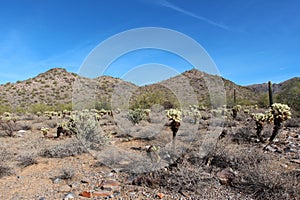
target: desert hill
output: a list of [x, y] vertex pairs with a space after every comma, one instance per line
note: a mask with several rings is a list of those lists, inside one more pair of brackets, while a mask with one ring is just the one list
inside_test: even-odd
[[[267, 83], [247, 86], [240, 86], [231, 81], [221, 77], [208, 74], [195, 69], [187, 71], [181, 74], [158, 83], [140, 87], [120, 79], [108, 76], [103, 76], [93, 79], [84, 78], [74, 73], [71, 73], [61, 68], [54, 68], [46, 72], [24, 81], [18, 81], [15, 83], [8, 83], [0, 85], [0, 105], [2, 110], [12, 108], [16, 111], [23, 111], [36, 104], [43, 104], [60, 109], [72, 107], [72, 97], [79, 95], [87, 98], [81, 101], [87, 101], [91, 100], [91, 103], [97, 102], [99, 107], [109, 108], [110, 101], [116, 87], [125, 86], [133, 91], [133, 95], [130, 98], [131, 107], [150, 107], [154, 104], [160, 104], [167, 108], [179, 105], [178, 95], [182, 98], [181, 101], [187, 104], [195, 102], [195, 98], [199, 104], [210, 105], [211, 99], [220, 105], [224, 104], [233, 105], [233, 101], [234, 89], [236, 92], [237, 103], [242, 105], [257, 104], [260, 100], [265, 102], [262, 104], [267, 104], [267, 99], [261, 97], [266, 95], [267, 89]], [[300, 78], [294, 78], [278, 84], [273, 84], [274, 93], [277, 100], [288, 104], [297, 110], [300, 110], [298, 103], [300, 90]], [[222, 99], [225, 95], [226, 92], [226, 101]]]

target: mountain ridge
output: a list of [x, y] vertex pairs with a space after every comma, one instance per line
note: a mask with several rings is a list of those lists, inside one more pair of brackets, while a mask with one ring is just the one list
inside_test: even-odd
[[[163, 102], [157, 103], [167, 104], [171, 101], [175, 101], [174, 92], [180, 92], [177, 88], [183, 84], [182, 76], [186, 78], [185, 88], [181, 87], [181, 90], [186, 90], [187, 87], [191, 87], [193, 91], [190, 93], [195, 93], [198, 102], [208, 104], [210, 100], [218, 97], [212, 97], [210, 91], [218, 90], [218, 88], [214, 88], [217, 80], [221, 81], [224, 86], [224, 91], [226, 94], [226, 100], [225, 104], [229, 105], [233, 105], [234, 91], [236, 91], [237, 104], [256, 104], [261, 98], [267, 90], [267, 83], [242, 86], [222, 77], [205, 73], [196, 69], [188, 70], [178, 75], [157, 83], [144, 86], [138, 86], [130, 82], [125, 81], [119, 78], [108, 76], [102, 76], [92, 79], [82, 77], [75, 73], [69, 72], [63, 68], [53, 68], [32, 78], [14, 83], [0, 84], [0, 105], [5, 106], [26, 108], [34, 104], [43, 103], [51, 106], [58, 105], [63, 105], [72, 103], [72, 96], [74, 96], [74, 83], [81, 82], [87, 86], [86, 91], [96, 88], [95, 97], [97, 101], [105, 102], [109, 102], [117, 85], [124, 85], [130, 88], [134, 91], [130, 101], [138, 104], [139, 102], [133, 99], [145, 92], [156, 94], [160, 94]], [[274, 94], [278, 96], [282, 101], [287, 102], [287, 98], [280, 94], [284, 93], [290, 95], [289, 88], [294, 88], [293, 91], [298, 93], [298, 89], [300, 86], [300, 78], [296, 77], [277, 84], [273, 84]], [[190, 94], [182, 94], [181, 95], [189, 97]], [[82, 95], [89, 96], [84, 93]], [[218, 102], [220, 104], [225, 102]]]

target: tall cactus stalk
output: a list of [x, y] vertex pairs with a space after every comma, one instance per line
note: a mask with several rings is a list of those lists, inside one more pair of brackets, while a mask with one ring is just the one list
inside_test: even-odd
[[234, 105], [235, 106], [237, 102], [236, 101], [236, 89], [234, 89], [233, 97]]
[[270, 80], [268, 83], [269, 98], [269, 106], [271, 107], [273, 104], [273, 94], [272, 83]]

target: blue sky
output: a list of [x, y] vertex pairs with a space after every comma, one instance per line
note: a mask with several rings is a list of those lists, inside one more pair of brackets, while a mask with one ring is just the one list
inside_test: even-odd
[[[203, 47], [213, 60], [222, 76], [238, 84], [243, 85], [266, 82], [270, 80], [277, 83], [291, 78], [300, 76], [300, 0], [250, 0], [246, 1], [236, 0], [75, 0], [0, 0], [0, 83], [11, 82], [27, 79], [54, 67], [62, 67], [73, 72], [79, 72], [82, 64], [92, 50], [99, 44], [112, 36], [121, 32], [136, 28], [149, 27], [160, 27], [174, 30], [184, 34], [198, 42]], [[154, 49], [137, 50], [122, 56], [111, 64], [104, 74], [119, 77], [132, 77], [128, 80], [139, 82], [128, 72], [140, 66], [147, 66], [151, 63], [156, 63], [157, 66], [166, 66], [162, 73], [164, 78], [187, 70], [192, 67], [187, 61], [171, 53]]]

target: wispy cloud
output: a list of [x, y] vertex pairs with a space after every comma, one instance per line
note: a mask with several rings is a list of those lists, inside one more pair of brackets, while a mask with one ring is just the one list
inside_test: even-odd
[[153, 1], [153, 3], [158, 5], [164, 7], [174, 10], [188, 16], [195, 18], [211, 25], [228, 31], [232, 30], [226, 25], [221, 23], [216, 22], [205, 17], [194, 13], [184, 9], [166, 0], [160, 0], [158, 1]]

